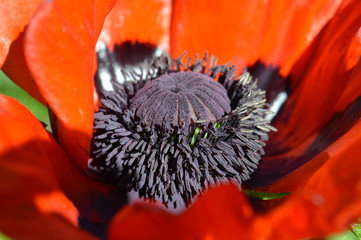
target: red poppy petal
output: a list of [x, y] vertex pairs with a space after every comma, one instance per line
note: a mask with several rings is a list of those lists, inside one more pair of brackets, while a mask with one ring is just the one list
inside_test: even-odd
[[46, 106], [46, 101], [40, 93], [38, 88], [32, 76], [25, 60], [23, 42], [24, 44], [24, 32], [22, 32], [16, 40], [12, 43], [10, 48], [9, 53], [2, 67], [2, 71], [14, 82], [26, 91], [33, 97]]
[[60, 121], [59, 140], [71, 157], [85, 170], [87, 165], [92, 130], [93, 112], [93, 93], [94, 85], [93, 81], [95, 48], [96, 42], [106, 15], [114, 4], [114, 0], [100, 1], [91, 1], [56, 0], [45, 2], [39, 9], [28, 27], [25, 42], [25, 54], [29, 67], [42, 94]]
[[241, 235], [245, 239], [250, 239], [249, 232], [249, 228], [251, 223], [250, 219], [253, 214], [251, 207], [245, 197], [235, 187], [229, 186], [210, 190], [206, 195], [202, 197], [191, 207], [185, 212], [178, 216], [169, 214], [161, 210], [141, 205], [129, 206], [123, 209], [114, 219], [109, 229], [109, 239], [113, 240], [118, 239], [239, 239]]
[[260, 59], [268, 65], [279, 66], [281, 75], [286, 76], [295, 62], [301, 55], [314, 38], [322, 28], [334, 15], [342, 1], [332, 0], [280, 0], [272, 0], [269, 4], [267, 11], [268, 16], [265, 22], [263, 35], [260, 45]]
[[359, 122], [345, 135], [329, 148], [324, 151], [328, 158], [327, 162], [309, 179], [301, 192], [294, 195], [287, 202], [264, 219], [263, 223], [268, 222], [272, 222], [274, 226], [273, 231], [269, 237], [271, 239], [296, 239], [314, 236], [323, 236], [332, 232], [344, 230], [361, 215], [361, 170], [360, 166], [361, 162], [360, 153], [361, 137], [360, 133], [361, 129], [361, 121], [357, 121]]
[[52, 158], [58, 157], [58, 152], [54, 151], [49, 156], [48, 147], [53, 147], [54, 143], [50, 141], [48, 134], [39, 121], [24, 107], [18, 102], [12, 98], [0, 95], [0, 126], [1, 130], [0, 141], [0, 176], [2, 184], [0, 186], [0, 221], [1, 231], [6, 235], [17, 239], [25, 238], [42, 239], [45, 237], [53, 239], [66, 239], [71, 238], [92, 239], [90, 235], [86, 234], [75, 227], [78, 223], [78, 212], [72, 203], [64, 194], [61, 190], [54, 175], [54, 170], [50, 162]]
[[332, 17], [340, 2], [335, 0], [299, 1], [292, 1], [288, 0], [278, 1], [206, 1], [176, 0], [174, 4], [171, 28], [171, 49], [173, 56], [179, 56], [183, 51], [187, 51], [190, 55], [201, 54], [206, 51], [218, 57], [221, 63], [230, 62], [238, 67], [240, 72], [244, 66], [253, 64], [259, 57], [263, 61], [276, 67], [280, 65], [282, 74], [287, 73], [294, 62], [325, 23]]
[[[307, 179], [317, 171], [327, 159], [322, 152], [336, 141], [343, 135], [349, 131], [361, 116], [361, 94], [360, 90], [361, 68], [361, 60], [354, 68], [350, 80], [348, 80], [348, 85], [358, 88], [349, 90], [347, 86], [342, 98], [338, 102], [348, 106], [341, 111], [334, 115], [331, 120], [321, 128], [321, 130], [309, 137], [298, 146], [283, 154], [265, 157], [259, 165], [259, 169], [247, 183], [247, 187], [253, 188], [262, 186], [260, 190], [275, 192], [293, 191], [304, 184]], [[276, 168], [273, 166], [282, 166], [282, 168]]]
[[119, 0], [106, 18], [100, 38], [100, 40], [105, 42], [111, 50], [113, 48], [115, 43], [120, 43], [126, 41], [149, 43], [168, 51], [169, 46], [169, 29], [171, 10], [171, 1], [165, 0], [143, 0], [135, 1]]
[[361, 68], [361, 63], [359, 60], [361, 56], [361, 41], [360, 37], [361, 32], [359, 31], [353, 39], [351, 43], [348, 51], [347, 64], [347, 69], [353, 67], [357, 62], [357, 64], [353, 69], [352, 73], [351, 78], [348, 82], [342, 95], [338, 101], [335, 110], [337, 112], [342, 111], [350, 103], [354, 101], [357, 97], [361, 95], [361, 80], [356, 76], [360, 76]]
[[24, 27], [28, 24], [31, 17], [42, 2], [42, 0], [32, 0], [26, 1], [26, 5], [22, 0], [1, 0], [0, 5], [0, 27], [1, 31], [0, 46], [0, 68], [1, 68], [6, 58], [11, 44], [18, 36], [24, 29]]
[[268, 154], [274, 154], [283, 152], [295, 147], [326, 123], [334, 113], [337, 102], [341, 96], [350, 78], [351, 70], [347, 70], [347, 52], [352, 41], [353, 36], [360, 26], [361, 18], [361, 1], [354, 0], [340, 12], [332, 20], [318, 37], [306, 54], [307, 58], [301, 58], [299, 63], [297, 63], [291, 73], [292, 85], [293, 91], [273, 124], [279, 130], [277, 134], [271, 133], [270, 138], [272, 141], [268, 146]]
[[202, 1], [182, 0], [178, 0], [173, 2], [173, 12], [171, 26], [171, 54], [175, 57], [179, 57], [185, 50], [190, 57], [198, 54], [202, 54], [206, 51], [210, 54], [215, 55], [221, 64], [229, 61], [238, 66], [240, 71], [246, 65], [256, 61], [259, 55], [258, 48], [262, 34], [262, 27], [266, 18], [267, 6], [266, 1], [219, 1], [215, 0], [206, 2]]

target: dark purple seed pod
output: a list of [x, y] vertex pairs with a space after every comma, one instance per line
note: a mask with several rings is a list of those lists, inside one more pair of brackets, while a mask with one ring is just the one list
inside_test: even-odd
[[207, 125], [211, 121], [215, 121], [222, 118], [224, 114], [229, 113], [231, 109], [229, 100], [226, 89], [219, 83], [207, 75], [193, 72], [177, 72], [162, 75], [153, 80], [146, 83], [144, 87], [139, 90], [131, 100], [130, 109], [135, 109], [137, 117], [145, 121], [149, 122], [152, 126], [157, 125], [162, 126], [167, 122], [172, 126], [179, 128], [186, 134], [188, 134], [189, 126], [193, 125], [197, 122]]

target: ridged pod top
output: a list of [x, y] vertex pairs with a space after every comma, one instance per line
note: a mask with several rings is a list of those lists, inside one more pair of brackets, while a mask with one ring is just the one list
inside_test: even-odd
[[227, 95], [226, 89], [219, 83], [207, 75], [193, 72], [177, 72], [163, 75], [147, 83], [143, 88], [138, 91], [132, 99], [130, 109], [136, 109], [136, 116], [147, 122], [152, 126], [157, 125], [161, 125], [167, 121], [171, 125], [183, 129], [186, 134], [190, 125], [196, 122], [202, 122], [207, 123], [219, 119], [224, 115], [231, 111], [230, 101]]

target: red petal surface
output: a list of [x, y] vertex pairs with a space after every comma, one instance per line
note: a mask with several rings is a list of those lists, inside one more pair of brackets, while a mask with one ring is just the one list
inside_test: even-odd
[[161, 210], [153, 209], [149, 206], [145, 206], [137, 205], [124, 208], [114, 219], [109, 231], [109, 240], [122, 239], [212, 239], [252, 239], [250, 233], [249, 229], [252, 223], [251, 218], [253, 214], [252, 210], [248, 202], [242, 194], [234, 187], [229, 186], [211, 190], [203, 197], [184, 213], [178, 216], [171, 215], [166, 213]]
[[343, 1], [331, 0], [280, 0], [271, 0], [267, 9], [267, 18], [265, 22], [262, 40], [259, 46], [260, 56], [261, 60], [267, 64], [271, 64], [274, 66], [280, 66], [280, 73], [284, 76], [286, 76], [295, 62], [301, 55], [314, 38], [331, 17], [332, 18], [340, 5]]
[[263, 61], [276, 67], [281, 65], [281, 74], [287, 74], [290, 68], [322, 27], [333, 15], [341, 1], [331, 0], [305, 0], [261, 1], [205, 1], [175, 0], [171, 28], [171, 52], [176, 58], [184, 51], [188, 52], [190, 56], [201, 54], [205, 51], [218, 57], [221, 63], [230, 62], [238, 67], [240, 72], [244, 66], [253, 64], [259, 57]]
[[[359, 60], [361, 56], [361, 40], [360, 36], [361, 32], [359, 31], [353, 39], [350, 45], [347, 58], [346, 68], [353, 68], [353, 71], [350, 79], [347, 83], [345, 89], [337, 103], [335, 111], [338, 112], [343, 110], [349, 103], [354, 101], [357, 97], [361, 95], [361, 84], [360, 77], [361, 67], [361, 63]], [[357, 63], [355, 67], [354, 66]]]
[[[0, 95], [0, 126], [1, 130], [0, 141], [0, 190], [0, 221], [1, 231], [6, 235], [15, 239], [93, 239], [91, 236], [76, 228], [78, 224], [78, 212], [72, 203], [64, 194], [61, 190], [55, 177], [55, 173], [50, 161], [55, 158], [64, 157], [61, 151], [54, 151], [54, 144], [41, 124], [28, 110], [15, 100], [6, 96]], [[51, 147], [53, 151], [48, 151]]]
[[100, 1], [95, 0], [91, 1], [54, 0], [45, 2], [39, 9], [28, 28], [25, 43], [25, 54], [29, 67], [42, 94], [59, 120], [59, 140], [69, 155], [85, 170], [87, 165], [92, 130], [93, 112], [93, 82], [95, 45], [106, 15], [114, 4], [114, 0]]
[[263, 25], [266, 20], [267, 5], [265, 1], [216, 1], [218, 0], [206, 1], [177, 0], [173, 2], [173, 12], [171, 26], [171, 53], [174, 57], [178, 57], [186, 50], [188, 55], [193, 57], [197, 54], [201, 55], [206, 51], [210, 54], [214, 55], [219, 58], [219, 63], [225, 63], [229, 61], [237, 66], [240, 72], [245, 65], [255, 62], [259, 56], [258, 48], [261, 38], [263, 29]]
[[149, 43], [156, 45], [164, 50], [168, 50], [169, 46], [169, 39], [171, 7], [171, 1], [167, 0], [141, 0], [135, 1], [119, 0], [105, 20], [104, 26], [100, 38], [100, 40], [105, 42], [111, 50], [113, 48], [114, 44], [126, 41]]
[[28, 0], [24, 5], [24, 1], [18, 0], [1, 0], [0, 3], [0, 57], [0, 68], [1, 68], [6, 58], [11, 44], [18, 36], [24, 29], [24, 27], [28, 24], [31, 17], [42, 2], [42, 0]]
[[9, 53], [2, 67], [2, 71], [14, 82], [29, 93], [33, 97], [46, 106], [46, 101], [40, 93], [38, 88], [31, 74], [26, 62], [24, 54], [24, 32], [22, 32], [16, 40], [12, 43], [10, 48]]
[[299, 144], [325, 124], [335, 112], [335, 106], [342, 95], [350, 78], [351, 70], [347, 70], [347, 53], [350, 48], [351, 41], [360, 26], [361, 18], [361, 2], [355, 0], [338, 12], [335, 17], [328, 25], [318, 37], [305, 55], [295, 66], [291, 73], [292, 85], [293, 91], [273, 124], [279, 130], [276, 135], [273, 132], [269, 138], [273, 140], [268, 145], [269, 154], [279, 153], [293, 148]]
[[264, 219], [263, 224], [269, 222], [273, 222], [275, 228], [270, 231], [269, 239], [294, 239], [303, 238], [311, 236], [323, 236], [332, 232], [344, 230], [361, 215], [361, 171], [360, 166], [361, 162], [360, 153], [361, 135], [359, 134], [361, 130], [361, 120], [354, 127], [334, 144], [323, 152], [329, 158], [325, 164], [309, 179], [301, 192], [297, 193], [278, 209], [277, 209]]

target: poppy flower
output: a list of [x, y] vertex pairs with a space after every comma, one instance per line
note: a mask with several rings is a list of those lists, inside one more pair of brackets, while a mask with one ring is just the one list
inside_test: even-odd
[[[0, 8], [2, 12], [1, 29], [6, 29], [0, 57], [3, 71], [38, 100], [48, 105], [55, 117], [52, 125], [58, 144], [36, 118], [15, 100], [1, 95], [0, 173], [2, 183], [0, 187], [1, 197], [0, 231], [13, 238], [94, 238], [88, 231], [102, 237], [103, 227], [107, 227], [107, 238], [112, 239], [166, 239], [170, 238], [189, 239], [293, 239], [322, 236], [345, 229], [361, 215], [359, 152], [360, 136], [360, 45], [359, 30], [361, 19], [361, 4], [358, 0], [336, 1], [293, 1], [271, 2], [210, 1], [204, 2], [186, 1], [84, 1], [54, 0], [41, 3], [35, 0], [27, 7], [5, 1]], [[218, 57], [218, 62], [234, 64], [240, 75], [246, 66], [252, 75], [259, 80], [259, 86], [266, 90], [269, 103], [277, 111], [271, 122], [279, 131], [271, 132], [265, 148], [265, 155], [250, 180], [242, 183], [245, 188], [269, 192], [292, 192], [285, 197], [270, 201], [251, 200], [234, 185], [212, 187], [184, 212], [174, 215], [155, 205], [141, 202], [126, 205], [120, 185], [103, 183], [87, 176], [89, 158], [96, 153], [91, 147], [93, 132], [93, 118], [95, 128], [100, 126], [101, 115], [114, 107], [114, 101], [121, 102], [124, 98], [115, 98], [105, 94], [100, 111], [94, 88], [94, 75], [99, 76], [102, 69], [114, 69], [113, 59], [117, 67], [154, 56], [157, 47], [179, 57], [185, 50], [190, 57], [207, 52]], [[282, 99], [286, 100], [281, 107], [277, 107]], [[103, 61], [104, 52], [109, 61]], [[213, 131], [203, 133], [216, 134], [217, 129]], [[152, 93], [146, 86], [144, 92]], [[228, 114], [229, 109], [220, 107]], [[27, 24], [25, 32], [20, 33]], [[149, 105], [142, 108], [153, 108]]]

